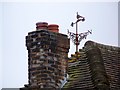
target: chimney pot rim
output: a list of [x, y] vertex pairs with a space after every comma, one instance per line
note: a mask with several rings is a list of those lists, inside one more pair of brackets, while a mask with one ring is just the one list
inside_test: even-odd
[[37, 22], [36, 25], [43, 24], [49, 24], [46, 22]]
[[59, 27], [59, 25], [55, 24], [49, 24], [48, 27]]

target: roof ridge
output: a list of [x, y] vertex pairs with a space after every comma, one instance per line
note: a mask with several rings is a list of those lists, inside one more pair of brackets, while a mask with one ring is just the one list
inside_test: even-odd
[[92, 41], [88, 40], [90, 41], [87, 41], [84, 45], [85, 47], [89, 45], [90, 46], [96, 46], [100, 48], [111, 50], [117, 51], [120, 50], [120, 47], [108, 45], [103, 44]]

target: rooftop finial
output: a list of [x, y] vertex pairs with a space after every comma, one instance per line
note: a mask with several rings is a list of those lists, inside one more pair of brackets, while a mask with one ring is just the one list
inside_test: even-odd
[[77, 11], [77, 15], [76, 18], [77, 18], [76, 22], [72, 22], [71, 25], [73, 27], [75, 23], [76, 27], [76, 33], [69, 32], [69, 31], [68, 29], [68, 33], [70, 37], [70, 40], [71, 38], [73, 42], [76, 46], [76, 52], [78, 52], [78, 45], [79, 45], [81, 40], [83, 39], [87, 39], [86, 38], [89, 33], [91, 34], [93, 32], [89, 30], [86, 32], [78, 34], [78, 22], [83, 21], [81, 22], [85, 21], [85, 17], [79, 15]]

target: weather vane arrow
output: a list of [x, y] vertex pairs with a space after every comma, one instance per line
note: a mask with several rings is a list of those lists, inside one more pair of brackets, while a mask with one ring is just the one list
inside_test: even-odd
[[87, 35], [92, 34], [92, 30], [89, 30], [86, 32], [78, 34], [78, 22], [83, 21], [81, 22], [85, 21], [85, 17], [79, 15], [77, 11], [77, 15], [76, 18], [77, 18], [76, 22], [72, 22], [71, 24], [72, 28], [75, 24], [76, 26], [76, 33], [70, 32], [68, 29], [68, 33], [71, 40], [72, 39], [73, 42], [76, 46], [76, 52], [78, 52], [78, 46], [82, 40], [87, 38]]

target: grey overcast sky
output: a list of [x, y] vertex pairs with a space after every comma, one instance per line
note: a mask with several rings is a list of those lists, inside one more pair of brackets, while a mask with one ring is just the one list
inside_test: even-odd
[[[58, 24], [59, 26], [60, 33], [67, 34], [67, 29], [68, 29], [73, 32], [75, 32], [75, 28], [70, 26], [71, 22], [74, 22], [76, 19], [76, 12], [80, 12], [78, 13], [86, 18], [85, 22], [80, 22], [79, 25], [79, 33], [87, 31], [92, 29], [93, 34], [89, 35], [85, 41], [84, 39], [79, 47], [79, 48], [83, 47], [84, 43], [89, 40], [92, 40], [96, 42], [114, 46], [118, 46], [118, 2], [61, 2], [57, 3], [53, 2], [7, 2], [1, 2], [0, 5], [0, 16], [0, 20], [2, 20], [0, 23], [3, 27], [0, 27], [2, 33], [0, 33], [0, 39], [2, 48], [0, 48], [0, 53], [1, 57], [0, 59], [2, 63], [2, 67], [1, 65], [2, 71], [0, 75], [0, 76], [2, 80], [0, 80], [1, 86], [1, 87], [6, 88], [16, 88], [23, 87], [24, 84], [28, 83], [28, 57], [27, 50], [25, 44], [25, 36], [26, 36], [28, 32], [34, 31], [36, 28], [35, 23], [41, 21], [45, 21], [49, 23], [50, 24]], [[75, 47], [71, 41], [71, 46], [69, 51], [69, 55], [75, 52]]]

